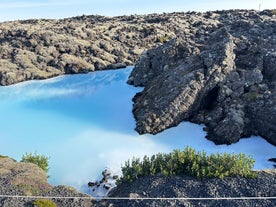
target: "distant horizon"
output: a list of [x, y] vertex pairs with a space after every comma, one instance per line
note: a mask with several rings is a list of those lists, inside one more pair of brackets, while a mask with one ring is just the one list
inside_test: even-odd
[[[251, 9], [222, 9], [220, 10], [216, 10], [198, 11], [191, 10], [187, 11], [176, 11], [160, 12], [142, 13], [121, 14], [110, 16], [111, 15], [97, 14], [92, 13], [90, 14], [81, 14], [77, 15], [60, 17], [54, 18], [49, 18], [45, 17], [39, 18], [41, 17], [35, 18], [31, 18], [8, 20], [0, 21], [0, 23], [16, 21], [20, 21], [37, 20], [58, 20], [67, 19], [84, 16], [100, 16], [109, 18], [113, 18], [123, 16], [127, 16], [136, 15], [138, 16], [156, 14], [165, 14], [176, 13], [180, 13], [199, 12], [203, 13], [208, 12], [225, 11], [236, 10], [248, 10], [257, 11], [259, 10]], [[272, 9], [264, 9], [261, 11], [268, 10], [274, 10]]]
[[140, 15], [156, 13], [186, 12], [191, 11], [201, 12], [221, 10], [240, 9], [255, 10], [276, 9], [276, 0], [226, 0], [222, 2], [218, 2], [217, 0], [198, 0], [194, 2], [187, 0], [178, 1], [180, 0], [152, 0], [148, 1], [144, 0], [137, 1], [137, 0], [62, 0], [0, 0], [0, 22], [17, 20], [38, 19], [60, 19], [86, 15], [98, 15], [110, 17], [126, 15]]

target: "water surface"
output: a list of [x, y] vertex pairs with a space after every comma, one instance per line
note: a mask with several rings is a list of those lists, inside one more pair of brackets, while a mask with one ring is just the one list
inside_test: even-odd
[[146, 135], [140, 136], [134, 131], [135, 123], [132, 114], [132, 97], [142, 88], [136, 88], [125, 84], [132, 68], [117, 70], [96, 72], [87, 74], [69, 75], [41, 81], [30, 81], [6, 87], [0, 87], [0, 112], [1, 116], [0, 127], [0, 154], [7, 155], [18, 160], [27, 152], [36, 152], [50, 157], [50, 183], [57, 185], [62, 184], [74, 186], [79, 189], [88, 182], [99, 178], [102, 170], [107, 166], [117, 172], [125, 160], [137, 156], [151, 155], [158, 152], [169, 152], [177, 148], [181, 149], [185, 146], [191, 146], [199, 150], [205, 150], [209, 153], [214, 152], [242, 152], [255, 157], [256, 161], [255, 169], [271, 168], [272, 164], [266, 161], [271, 157], [275, 157], [276, 148], [258, 136], [250, 139], [243, 139], [239, 143], [229, 146], [223, 145], [217, 146], [204, 138], [203, 126], [187, 123], [183, 123], [178, 126], [167, 130], [157, 135]]

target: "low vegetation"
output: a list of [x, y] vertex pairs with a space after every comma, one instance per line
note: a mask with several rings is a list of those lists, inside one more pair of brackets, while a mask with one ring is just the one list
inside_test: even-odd
[[0, 159], [3, 158], [7, 158], [7, 156], [0, 155]]
[[49, 160], [50, 158], [43, 155], [40, 155], [35, 152], [34, 154], [32, 153], [26, 153], [26, 154], [22, 156], [22, 158], [21, 162], [30, 163], [36, 164], [37, 165], [47, 173], [48, 173], [49, 169]]
[[36, 200], [31, 204], [35, 207], [57, 207], [56, 203], [53, 202], [53, 201], [45, 199], [38, 199]]
[[175, 150], [172, 152], [167, 154], [163, 153], [159, 153], [150, 157], [144, 156], [142, 160], [138, 158], [134, 158], [125, 162], [125, 164], [122, 168], [122, 176], [117, 184], [127, 182], [132, 182], [140, 177], [152, 175], [161, 174], [166, 176], [177, 175], [181, 175], [183, 174], [191, 176], [195, 176], [199, 178], [223, 178], [227, 176], [241, 176], [249, 178], [255, 177], [255, 174], [252, 170], [255, 161], [252, 157], [242, 154], [231, 154], [223, 153], [211, 154], [207, 156], [206, 152], [198, 152], [192, 148], [186, 147], [183, 151], [179, 150]]
[[51, 189], [50, 185], [42, 180], [37, 180], [25, 179], [23, 178], [21, 182], [23, 182], [16, 185], [23, 191], [26, 196], [37, 196], [42, 194], [43, 193], [47, 193]]

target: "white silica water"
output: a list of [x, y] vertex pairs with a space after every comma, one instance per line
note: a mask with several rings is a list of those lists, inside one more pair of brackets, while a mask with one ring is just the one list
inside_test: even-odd
[[217, 146], [204, 138], [203, 126], [192, 124], [187, 122], [156, 135], [139, 135], [134, 131], [135, 123], [132, 113], [132, 99], [135, 94], [143, 89], [125, 84], [132, 68], [130, 67], [125, 69], [95, 72], [86, 74], [68, 75], [41, 81], [29, 81], [10, 86], [0, 87], [0, 112], [1, 116], [0, 127], [0, 154], [9, 156], [18, 160], [27, 152], [42, 154], [50, 157], [49, 182], [55, 185], [71, 185], [81, 190], [89, 182], [100, 178], [102, 170], [107, 167], [118, 173], [122, 164], [133, 157], [141, 157], [159, 152], [169, 152], [175, 149], [182, 149], [186, 146], [190, 146], [198, 150], [205, 150], [208, 154], [214, 152], [243, 152], [247, 155], [252, 155], [256, 160], [255, 169], [272, 168], [272, 164], [266, 160], [276, 156], [276, 148], [259, 137], [252, 137], [248, 139], [243, 139], [237, 143], [229, 146], [223, 145]]

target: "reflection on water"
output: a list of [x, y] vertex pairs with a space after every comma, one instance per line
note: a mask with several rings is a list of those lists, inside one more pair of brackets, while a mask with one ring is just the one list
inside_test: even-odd
[[86, 74], [64, 76], [43, 81], [30, 81], [6, 87], [0, 87], [0, 94], [1, 99], [0, 106], [1, 121], [0, 128], [0, 153], [20, 160], [22, 155], [26, 152], [35, 152], [50, 156], [50, 183], [55, 184], [62, 184], [71, 185], [79, 188], [89, 181], [97, 179], [104, 167], [109, 167], [116, 171], [129, 158], [136, 156], [150, 155], [159, 152], [169, 152], [176, 148], [182, 149], [186, 145], [191, 146], [199, 150], [205, 150], [209, 153], [214, 152], [244, 152], [255, 157], [257, 161], [255, 166], [256, 170], [273, 166], [266, 160], [275, 156], [275, 148], [264, 140], [258, 137], [242, 140], [238, 143], [230, 146], [217, 146], [204, 138], [203, 126], [187, 123], [183, 123], [178, 126], [165, 131], [157, 135], [146, 135], [140, 136], [134, 131], [135, 123], [131, 112], [132, 108], [132, 97], [142, 88], [137, 88], [127, 85], [126, 80], [132, 68], [118, 70], [97, 72]]

